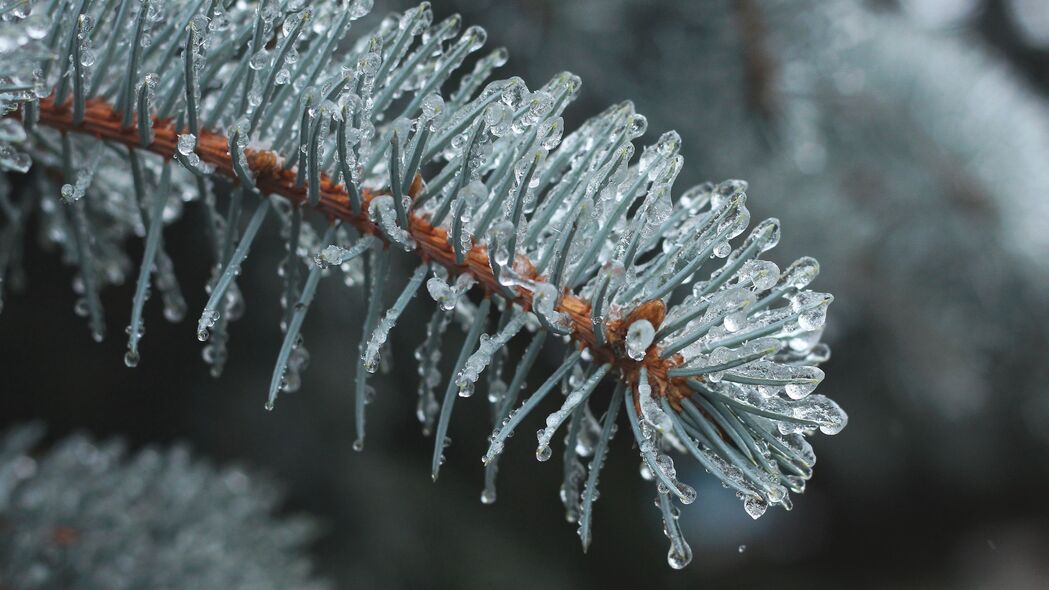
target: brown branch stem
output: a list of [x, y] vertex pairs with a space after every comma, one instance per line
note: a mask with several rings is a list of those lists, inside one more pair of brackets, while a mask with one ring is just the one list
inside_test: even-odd
[[[625, 320], [608, 322], [606, 345], [599, 346], [591, 325], [589, 300], [564, 292], [556, 310], [568, 315], [573, 325], [571, 339], [589, 349], [596, 360], [615, 364], [636, 391], [637, 370], [643, 365], [647, 368], [655, 393], [669, 397], [672, 404], [678, 409], [680, 399], [692, 395], [682, 380], [667, 378], [667, 369], [681, 363], [680, 356], [662, 361], [654, 344], [643, 361], [634, 361], [624, 354], [622, 345], [626, 330], [634, 319], [648, 319], [658, 328], [666, 312], [662, 301], [648, 301], [639, 306]], [[170, 160], [176, 151], [178, 132], [172, 119], [153, 119], [153, 143], [141, 148], [137, 127], [122, 128], [120, 118], [109, 103], [102, 99], [88, 99], [84, 119], [80, 126], [73, 123], [70, 102], [57, 106], [51, 97], [40, 101], [39, 123], [61, 131], [88, 135], [152, 152]], [[409, 231], [418, 244], [416, 252], [424, 260], [441, 264], [453, 274], [468, 273], [489, 293], [504, 293], [504, 288], [492, 273], [485, 245], [474, 245], [467, 254], [463, 264], [457, 264], [445, 229], [431, 225], [428, 218], [415, 213], [409, 213]], [[295, 171], [284, 167], [279, 155], [271, 151], [247, 149], [246, 157], [257, 187], [264, 194], [278, 194], [297, 205], [306, 204], [306, 188], [295, 188]], [[330, 219], [349, 223], [362, 233], [384, 238], [367, 214], [368, 204], [378, 193], [362, 191], [362, 212], [356, 215], [351, 208], [346, 190], [322, 172], [320, 187], [320, 201], [316, 208]], [[197, 140], [196, 152], [202, 161], [214, 166], [217, 173], [236, 180], [225, 134], [202, 129]], [[513, 302], [531, 310], [532, 293], [525, 289], [515, 286]], [[530, 269], [529, 278], [539, 280], [529, 259], [520, 256], [515, 267]], [[414, 197], [424, 188], [421, 176], [416, 178], [409, 193]]]

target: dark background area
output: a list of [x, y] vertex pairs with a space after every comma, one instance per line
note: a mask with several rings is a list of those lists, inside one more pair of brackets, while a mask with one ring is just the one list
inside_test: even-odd
[[[863, 67], [867, 86], [845, 97], [814, 90], [799, 98], [789, 92], [792, 61], [820, 54], [822, 34], [831, 35], [846, 24], [820, 3], [553, 0], [443, 0], [433, 2], [437, 17], [460, 11], [466, 23], [485, 26], [490, 47], [506, 45], [512, 60], [498, 74], [522, 76], [534, 89], [560, 70], [574, 71], [585, 81], [578, 101], [567, 112], [566, 129], [617, 100], [632, 99], [649, 120], [649, 143], [665, 129], [678, 129], [683, 137], [686, 166], [674, 192], [704, 180], [743, 177], [756, 215], [779, 215], [784, 221], [784, 239], [772, 258], [781, 264], [808, 253], [825, 264], [815, 287], [836, 294], [826, 338], [835, 352], [821, 388], [850, 413], [850, 425], [837, 437], [816, 436], [817, 472], [792, 512], [774, 510], [753, 522], [729, 492], [697, 466], [679, 461], [685, 480], [698, 488], [698, 502], [683, 511], [682, 524], [696, 557], [684, 572], [667, 567], [652, 485], [638, 478], [638, 458], [622, 434], [614, 440], [597, 506], [590, 554], [583, 555], [557, 495], [561, 472], [557, 462], [537, 463], [530, 444], [511, 441], [499, 475], [499, 500], [491, 507], [479, 503], [483, 472], [479, 461], [490, 427], [486, 403], [457, 403], [447, 461], [436, 484], [429, 480], [432, 439], [422, 437], [415, 417], [416, 377], [412, 354], [432, 305], [423, 294], [392, 332], [395, 371], [372, 380], [379, 394], [370, 408], [367, 449], [352, 451], [352, 380], [362, 313], [358, 291], [348, 291], [333, 277], [323, 283], [302, 333], [312, 354], [301, 392], [283, 396], [273, 413], [262, 408], [280, 338], [277, 268], [283, 252], [274, 227], [255, 246], [239, 282], [249, 305], [245, 317], [231, 326], [230, 361], [221, 379], [210, 378], [194, 335], [193, 317], [173, 326], [148, 304], [142, 362], [135, 370], [122, 365], [132, 286], [108, 289], [103, 295], [110, 337], [98, 346], [73, 314], [72, 271], [31, 241], [26, 249], [27, 289], [9, 294], [0, 315], [0, 426], [40, 418], [53, 438], [84, 429], [100, 437], [122, 436], [136, 446], [187, 440], [199, 454], [218, 463], [249, 465], [274, 477], [289, 491], [286, 510], [314, 515], [326, 532], [313, 549], [320, 571], [344, 588], [1049, 588], [1049, 511], [1042, 497], [1049, 481], [1049, 227], [1015, 225], [1015, 206], [1049, 210], [1049, 46], [1021, 34], [1007, 2], [936, 2], [937, 6], [973, 5], [970, 16], [936, 24], [889, 0], [865, 4], [879, 20], [857, 21], [873, 38], [842, 54], [847, 66]], [[193, 316], [203, 305], [207, 253], [190, 215], [164, 233]], [[972, 71], [936, 68], [955, 54], [976, 54], [974, 71], [1005, 72], [1002, 102], [983, 100], [955, 109], [966, 97], [945, 91], [947, 81], [963, 85]], [[784, 154], [809, 145], [796, 139], [797, 121], [818, 112], [824, 154], [819, 169]], [[920, 40], [931, 52], [911, 57], [930, 66], [912, 72], [868, 48]], [[798, 14], [823, 14], [830, 33], [811, 30]], [[972, 151], [941, 128], [972, 129]], [[378, 2], [370, 23], [389, 10], [403, 10], [407, 3]], [[458, 350], [453, 329], [446, 340], [445, 364]], [[541, 362], [531, 383], [558, 361]], [[855, 97], [870, 96], [884, 102], [874, 107]], [[412, 263], [398, 258], [403, 277]]]

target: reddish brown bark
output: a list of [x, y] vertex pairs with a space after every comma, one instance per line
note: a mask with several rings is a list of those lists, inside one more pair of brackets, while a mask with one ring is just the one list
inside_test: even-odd
[[[673, 406], [680, 411], [679, 401], [691, 393], [681, 380], [667, 378], [667, 369], [681, 363], [680, 355], [664, 360], [660, 358], [654, 343], [643, 361], [634, 361], [623, 353], [623, 339], [630, 322], [636, 319], [648, 319], [657, 329], [665, 315], [665, 305], [659, 300], [645, 302], [623, 320], [609, 323], [605, 346], [598, 346], [590, 320], [590, 301], [565, 293], [556, 308], [570, 317], [573, 325], [572, 339], [589, 349], [597, 361], [615, 363], [636, 393], [637, 371], [644, 365], [657, 395], [668, 396]], [[415, 252], [422, 258], [442, 265], [454, 274], [468, 272], [489, 293], [503, 293], [504, 287], [498, 283], [490, 268], [486, 248], [481, 245], [474, 245], [466, 255], [464, 264], [457, 264], [445, 229], [432, 226], [426, 217], [410, 212], [409, 217], [410, 232], [419, 246]], [[51, 97], [40, 101], [40, 124], [59, 130], [94, 136], [100, 139], [135, 147], [139, 146], [138, 130], [133, 126], [123, 130], [120, 118], [108, 102], [98, 99], [87, 100], [83, 124], [73, 125], [70, 104], [56, 105]], [[245, 151], [248, 164], [255, 177], [255, 184], [262, 193], [280, 195], [297, 204], [305, 203], [307, 197], [305, 188], [295, 188], [295, 171], [285, 167], [280, 157], [275, 152], [249, 149]], [[364, 190], [362, 213], [353, 213], [345, 189], [322, 173], [318, 209], [330, 219], [349, 223], [362, 233], [383, 237], [367, 214], [367, 204], [377, 194]], [[202, 129], [197, 140], [196, 152], [203, 161], [215, 167], [216, 172], [235, 179], [226, 135]], [[178, 131], [172, 119], [153, 119], [154, 140], [149, 146], [140, 148], [170, 159], [176, 151]], [[515, 287], [513, 301], [526, 309], [531, 309], [531, 291]], [[419, 194], [425, 183], [417, 176], [409, 193], [413, 196]], [[517, 267], [535, 269], [530, 260], [519, 258]], [[530, 278], [539, 280], [532, 269]]]

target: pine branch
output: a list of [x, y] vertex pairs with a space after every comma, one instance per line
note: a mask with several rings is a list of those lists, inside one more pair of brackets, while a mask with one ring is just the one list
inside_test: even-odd
[[[49, 166], [61, 154], [64, 200], [76, 215], [49, 215], [63, 206], [40, 208], [68, 258], [77, 259], [94, 334], [102, 336], [98, 290], [122, 277], [122, 239], [148, 224], [148, 245], [139, 270], [126, 363], [138, 364], [144, 302], [154, 273], [168, 309], [182, 301], [162, 244], [164, 201], [148, 196], [149, 175], [199, 194], [216, 261], [197, 332], [216, 377], [226, 362], [229, 323], [240, 315], [244, 302], [235, 278], [270, 209], [286, 227], [288, 258], [283, 264], [283, 338], [265, 406], [273, 410], [279, 392], [297, 389], [307, 354], [300, 327], [320, 280], [335, 269], [347, 273], [347, 285], [364, 285], [367, 301], [354, 383], [356, 450], [363, 450], [371, 374], [383, 365], [388, 334], [431, 270], [426, 289], [439, 305], [420, 351], [419, 420], [427, 432], [437, 424], [431, 474], [437, 479], [457, 397], [469, 398], [485, 370], [494, 431], [487, 454], [484, 502], [495, 501], [495, 465], [511, 433], [559, 383], [565, 396], [537, 436], [536, 458], [547, 460], [562, 425], [568, 429], [562, 500], [570, 521], [585, 516], [580, 535], [589, 544], [597, 470], [583, 490], [576, 447], [594, 437], [589, 401], [607, 378], [617, 382], [643, 460], [658, 483], [662, 511], [672, 543], [671, 567], [684, 567], [691, 554], [675, 521], [669, 496], [691, 504], [696, 491], [679, 480], [667, 450], [687, 451], [737, 491], [752, 516], [774, 503], [789, 509], [788, 491], [802, 492], [813, 461], [803, 434], [840, 432], [848, 418], [832, 400], [811, 393], [824, 376], [816, 366], [830, 354], [819, 342], [831, 296], [805, 289], [819, 271], [812, 259], [803, 258], [784, 270], [760, 257], [779, 240], [779, 221], [764, 220], [734, 249], [731, 243], [749, 226], [745, 182], [703, 183], [673, 199], [672, 186], [683, 165], [680, 136], [665, 132], [634, 161], [634, 140], [647, 132], [647, 120], [628, 102], [614, 105], [564, 138], [562, 113], [579, 89], [579, 79], [564, 72], [533, 92], [518, 77], [481, 85], [506, 56], [500, 49], [479, 61], [448, 102], [439, 94], [445, 83], [487, 36], [478, 26], [461, 32], [457, 15], [435, 25], [428, 2], [385, 21], [344, 55], [332, 51], [350, 23], [371, 7], [366, 0], [348, 4], [265, 0], [253, 10], [189, 2], [156, 3], [119, 0], [117, 23], [93, 29], [100, 7], [76, 0], [75, 22], [59, 9], [45, 44], [68, 46], [59, 78], [35, 76], [32, 91], [16, 90], [29, 153]], [[529, 370], [550, 333], [565, 338], [564, 362], [515, 410]], [[440, 337], [454, 312], [468, 333], [438, 405]], [[113, 49], [122, 37], [132, 45], [125, 68], [95, 78], [89, 94], [83, 92], [97, 42]], [[525, 328], [537, 334], [509, 384], [502, 381], [506, 345]], [[389, 275], [396, 249], [418, 259], [407, 284]], [[219, 213], [210, 179], [232, 184], [226, 214]], [[25, 173], [29, 163], [5, 144], [0, 166]], [[323, 233], [301, 214], [314, 208], [325, 217]], [[384, 300], [394, 284], [403, 284], [395, 303], [384, 311]], [[492, 309], [501, 312], [497, 331], [484, 335]], [[464, 295], [475, 284], [484, 292], [479, 306]], [[132, 164], [133, 188], [125, 181], [124, 162]], [[267, 195], [281, 196], [286, 204], [273, 207]], [[721, 265], [697, 281], [711, 261]], [[12, 234], [25, 220], [16, 214]], [[183, 67], [172, 63], [181, 48]]]
[[[671, 397], [676, 408], [679, 400], [692, 394], [684, 380], [665, 377], [668, 371], [683, 362], [679, 355], [663, 359], [657, 354], [648, 356], [640, 363], [628, 357], [624, 349], [613, 345], [624, 341], [623, 327], [663, 307], [662, 303], [656, 301], [640, 306], [645, 310], [609, 327], [613, 334], [606, 336], [610, 344], [599, 345], [590, 319], [591, 303], [585, 298], [564, 294], [554, 309], [569, 316], [572, 325], [571, 338], [590, 351], [595, 358], [614, 364], [633, 376], [643, 363], [651, 375], [662, 375], [666, 385], [660, 392]], [[438, 263], [454, 274], [469, 273], [487, 292], [498, 296], [506, 291], [493, 275], [485, 245], [476, 245], [466, 253], [464, 262], [458, 263], [446, 229], [432, 226], [427, 218], [412, 212], [409, 216], [409, 231], [419, 245], [418, 255], [424, 260]], [[123, 129], [113, 108], [103, 99], [88, 99], [83, 124], [73, 124], [69, 102], [58, 107], [50, 98], [40, 101], [40, 123], [57, 130], [83, 134], [131, 146], [140, 146], [139, 133], [135, 126]], [[282, 157], [271, 151], [250, 149], [246, 153], [248, 165], [261, 193], [279, 195], [298, 205], [307, 204], [307, 190], [293, 186], [297, 170], [281, 167]], [[344, 185], [333, 183], [328, 174], [321, 174], [320, 198], [315, 208], [330, 219], [350, 223], [364, 235], [372, 235], [388, 242], [376, 224], [363, 213], [353, 214]], [[215, 167], [216, 171], [232, 179], [237, 179], [227, 147], [228, 137], [202, 128], [197, 141], [197, 151], [202, 161]], [[172, 157], [177, 143], [177, 130], [171, 120], [159, 120], [153, 117], [153, 142], [143, 148], [165, 157]], [[527, 310], [531, 309], [533, 292], [517, 286], [509, 300]], [[408, 194], [413, 197], [426, 185], [421, 176], [417, 176]], [[364, 212], [377, 194], [364, 190], [362, 197]], [[516, 263], [533, 270], [534, 262], [521, 255]], [[541, 283], [544, 279], [532, 270], [524, 277]]]

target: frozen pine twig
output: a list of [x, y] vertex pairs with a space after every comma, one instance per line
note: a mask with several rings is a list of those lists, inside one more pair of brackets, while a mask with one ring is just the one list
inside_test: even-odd
[[[1, 24], [27, 58], [11, 62], [10, 89], [3, 92], [5, 143], [0, 166], [51, 183], [43, 169], [57, 168], [72, 189], [73, 216], [55, 204], [59, 189], [34, 196], [48, 236], [79, 269], [94, 333], [102, 338], [98, 292], [125, 275], [124, 242], [133, 235], [148, 235], [132, 325], [139, 326], [152, 264], [160, 282], [162, 230], [182, 210], [155, 198], [149, 215], [138, 215], [136, 196], [155, 179], [199, 203], [216, 258], [210, 296], [198, 329], [216, 376], [226, 361], [230, 328], [246, 304], [235, 278], [273, 209], [284, 225], [288, 257], [281, 265], [284, 333], [265, 403], [272, 410], [281, 392], [297, 389], [307, 358], [301, 325], [323, 275], [341, 271], [349, 286], [365, 285], [364, 340], [345, 354], [357, 359], [353, 386], [358, 450], [364, 447], [366, 405], [374, 400], [368, 377], [379, 365], [397, 320], [424, 282], [439, 308], [420, 336], [418, 413], [425, 430], [435, 429], [432, 476], [437, 479], [457, 398], [469, 396], [486, 370], [494, 431], [487, 451], [484, 502], [494, 501], [496, 460], [512, 433], [560, 383], [565, 394], [538, 435], [538, 458], [551, 458], [558, 428], [568, 421], [562, 501], [588, 547], [599, 474], [622, 402], [646, 467], [658, 481], [659, 505], [672, 546], [669, 565], [682, 568], [690, 559], [672, 502], [691, 503], [696, 492], [678, 479], [671, 454], [682, 448], [737, 491], [751, 515], [757, 505], [791, 506], [785, 490], [801, 492], [813, 463], [805, 434], [840, 432], [847, 417], [831, 400], [812, 392], [824, 375], [816, 366], [829, 355], [820, 340], [830, 296], [806, 289], [815, 274], [808, 258], [785, 271], [763, 258], [780, 239], [777, 219], [762, 221], [740, 242], [750, 220], [744, 181], [673, 188], [683, 164], [680, 136], [668, 131], [634, 154], [648, 123], [629, 101], [617, 104], [566, 134], [562, 114], [579, 91], [580, 80], [566, 72], [533, 89], [519, 78], [487, 80], [506, 57], [500, 49], [479, 60], [455, 90], [447, 82], [487, 40], [481, 27], [462, 28], [458, 15], [435, 23], [428, 2], [389, 17], [351, 43], [341, 43], [349, 27], [370, 9], [370, 1], [319, 2], [264, 0], [258, 3], [51, 0], [43, 36], [17, 34], [25, 18]], [[515, 410], [527, 377], [544, 347], [563, 353], [563, 363]], [[468, 334], [450, 371], [441, 369], [440, 336], [452, 324], [462, 324]], [[521, 331], [534, 332], [525, 355], [516, 364], [504, 350]], [[589, 406], [606, 407], [606, 382], [616, 383], [614, 401], [599, 428]], [[416, 258], [415, 271], [406, 281], [395, 276], [397, 258]], [[5, 198], [8, 224], [27, 222]], [[443, 372], [448, 377], [443, 399], [433, 393]], [[405, 285], [388, 308], [387, 286]], [[122, 172], [129, 160], [138, 171], [132, 184]], [[105, 48], [101, 61], [83, 58], [94, 48]], [[582, 459], [592, 455], [584, 486]], [[488, 328], [493, 307], [500, 321]]]

